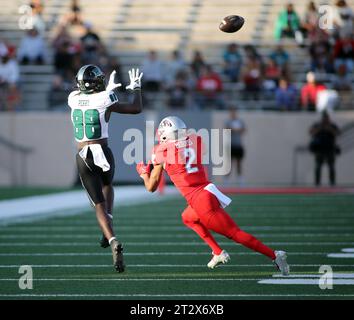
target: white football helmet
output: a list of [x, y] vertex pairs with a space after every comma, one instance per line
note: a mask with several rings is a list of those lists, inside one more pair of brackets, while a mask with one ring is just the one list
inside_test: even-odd
[[187, 127], [183, 120], [175, 116], [170, 116], [165, 118], [160, 122], [160, 123], [158, 127], [157, 134], [159, 143], [164, 143], [168, 141], [173, 141], [183, 139], [186, 137], [187, 133]]

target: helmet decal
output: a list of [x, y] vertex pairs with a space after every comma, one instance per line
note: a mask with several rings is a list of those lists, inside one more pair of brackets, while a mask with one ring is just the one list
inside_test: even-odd
[[179, 118], [175, 116], [171, 116], [163, 119], [160, 123], [158, 127], [157, 134], [157, 136], [159, 143], [163, 143], [163, 142], [176, 140], [179, 138], [184, 138], [185, 136], [185, 132], [187, 128], [184, 122]]

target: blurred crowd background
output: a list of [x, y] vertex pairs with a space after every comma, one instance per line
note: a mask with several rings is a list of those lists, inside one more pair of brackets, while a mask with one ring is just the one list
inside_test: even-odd
[[[249, 9], [249, 17], [245, 11], [246, 22], [245, 31], [230, 35], [222, 34], [218, 29], [218, 24], [209, 23], [215, 30], [208, 41], [193, 40], [199, 33], [198, 16], [187, 23], [194, 30], [165, 30], [162, 20], [161, 29], [168, 37], [160, 38], [149, 32], [159, 25], [150, 27], [148, 12], [145, 17], [141, 10], [128, 19], [136, 19], [140, 26], [123, 26], [121, 30], [107, 32], [97, 25], [85, 13], [89, 1], [62, 1], [60, 5], [54, 1], [33, 0], [18, 3], [30, 6], [31, 29], [23, 30], [18, 42], [11, 38], [11, 24], [3, 22], [0, 26], [0, 110], [18, 111], [36, 109], [66, 110], [67, 95], [75, 85], [75, 74], [82, 64], [98, 64], [108, 76], [113, 69], [117, 70], [117, 81], [126, 82], [127, 75], [125, 71], [127, 67], [140, 67], [144, 73], [144, 91], [145, 107], [153, 109], [226, 109], [233, 108], [283, 110], [295, 111], [300, 110], [310, 111], [336, 108], [351, 109], [354, 63], [353, 10], [346, 0], [330, 1], [333, 29], [320, 29], [320, 3], [313, 1], [269, 1], [268, 13], [260, 11], [257, 18]], [[197, 5], [195, 9], [208, 5], [207, 1], [184, 1], [178, 7]], [[136, 40], [135, 49], [132, 30], [146, 37], [143, 48]], [[127, 59], [128, 54], [123, 46], [128, 42], [132, 52], [141, 52], [137, 59]], [[158, 15], [160, 6], [167, 6], [166, 1], [152, 2], [151, 11]], [[168, 31], [171, 33], [171, 42], [177, 46], [168, 51], [162, 41], [169, 41]], [[187, 32], [178, 43], [172, 37], [177, 31]], [[121, 0], [114, 0], [123, 10], [127, 10]], [[122, 34], [122, 41], [111, 35], [115, 32]], [[247, 31], [248, 24], [254, 28], [253, 34]], [[261, 1], [257, 1], [250, 8], [261, 6]], [[136, 6], [145, 9], [140, 2], [136, 0]], [[101, 12], [98, 7], [97, 15], [104, 15], [106, 11]], [[103, 1], [98, 1], [96, 6], [105, 5]], [[232, 13], [238, 13], [236, 0], [235, 7]], [[187, 38], [188, 45], [183, 44], [183, 37]], [[170, 28], [177, 28], [170, 20]], [[219, 41], [213, 42], [213, 37], [219, 37]], [[134, 6], [134, 0], [130, 5], [130, 11]], [[276, 10], [274, 18], [269, 14]], [[302, 8], [299, 14], [297, 6]], [[17, 13], [19, 20], [22, 15]]]
[[[354, 68], [354, 0], [252, 0], [110, 0], [0, 0], [0, 185], [72, 185], [77, 178], [73, 158], [75, 149], [72, 140], [72, 128], [68, 116], [67, 96], [75, 87], [75, 75], [83, 64], [96, 64], [102, 68], [108, 78], [113, 69], [117, 71], [115, 80], [124, 84], [118, 91], [118, 98], [123, 101], [130, 98], [123, 89], [128, 82], [128, 70], [134, 67], [143, 71], [143, 95], [145, 112], [138, 116], [112, 119], [110, 135], [121, 138], [128, 128], [138, 128], [144, 132], [147, 119], [156, 121], [172, 113], [188, 120], [188, 125], [194, 128], [232, 129], [231, 141], [223, 141], [232, 163], [232, 172], [227, 176], [213, 178], [230, 185], [265, 185], [314, 184], [318, 186], [328, 179], [330, 185], [352, 185], [354, 180], [353, 160], [354, 138], [353, 72]], [[138, 179], [128, 164], [121, 159], [127, 143], [121, 139], [116, 139], [112, 147], [120, 167], [119, 181], [135, 183]], [[218, 27], [223, 17], [237, 13], [245, 18], [246, 23], [239, 32], [231, 34], [221, 32]], [[328, 165], [327, 178], [321, 175], [323, 165]], [[54, 144], [57, 152], [51, 151]]]

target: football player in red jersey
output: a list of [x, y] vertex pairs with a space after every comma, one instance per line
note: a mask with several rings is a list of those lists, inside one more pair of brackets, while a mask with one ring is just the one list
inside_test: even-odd
[[219, 246], [210, 231], [218, 233], [228, 238], [268, 257], [274, 262], [283, 275], [289, 275], [289, 267], [286, 260], [286, 251], [275, 251], [265, 245], [253, 236], [241, 230], [238, 226], [224, 209], [232, 200], [218, 190], [216, 186], [208, 180], [205, 168], [202, 163], [203, 149], [201, 137], [193, 134], [188, 134], [186, 125], [180, 118], [172, 116], [162, 120], [158, 128], [159, 144], [154, 147], [151, 161], [146, 165], [140, 162], [137, 166], [138, 173], [144, 181], [145, 186], [148, 191], [153, 192], [157, 189], [164, 169], [174, 184], [189, 204], [182, 214], [182, 219], [185, 225], [195, 231], [211, 248], [213, 256], [207, 266], [212, 269], [221, 264], [227, 263], [230, 259], [229, 254]]

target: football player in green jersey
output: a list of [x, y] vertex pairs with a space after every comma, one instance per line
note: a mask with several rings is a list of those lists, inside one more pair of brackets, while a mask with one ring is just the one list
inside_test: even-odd
[[134, 98], [132, 103], [120, 103], [114, 90], [122, 85], [115, 82], [115, 70], [111, 74], [107, 87], [105, 83], [105, 76], [99, 67], [92, 65], [84, 65], [77, 73], [76, 80], [78, 89], [69, 94], [68, 103], [71, 109], [71, 118], [74, 129], [74, 135], [77, 142], [78, 150], [76, 157], [77, 166], [82, 184], [86, 191], [91, 203], [95, 208], [98, 222], [103, 234], [101, 246], [105, 248], [110, 245], [112, 250], [114, 266], [117, 272], [123, 272], [125, 268], [123, 258], [123, 247], [121, 242], [117, 240], [113, 229], [112, 216], [114, 193], [112, 184], [115, 167], [113, 154], [108, 145], [108, 124], [112, 112], [127, 114], [136, 114], [141, 112], [142, 106], [141, 85], [142, 73], [135, 69], [129, 70], [130, 84], [125, 88], [133, 93]]

